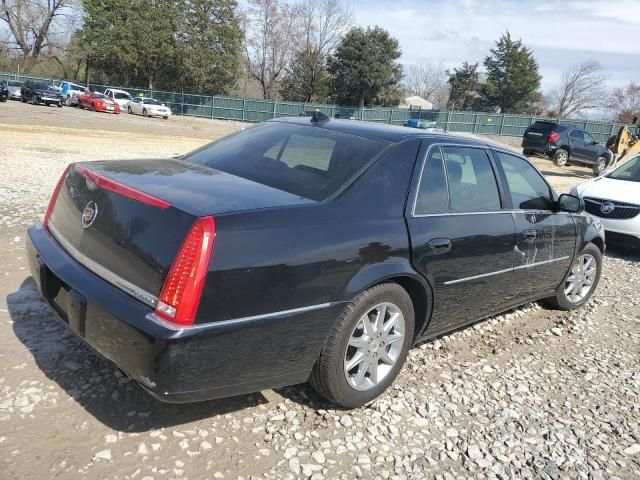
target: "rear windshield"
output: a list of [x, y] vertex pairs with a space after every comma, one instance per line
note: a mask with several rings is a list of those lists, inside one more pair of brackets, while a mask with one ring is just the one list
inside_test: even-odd
[[159, 105], [160, 103], [158, 100], [154, 99], [144, 99], [143, 102], [145, 104], [155, 105]]
[[640, 156], [638, 156], [625, 163], [606, 176], [613, 179], [640, 182]]
[[537, 121], [533, 124], [532, 124], [530, 128], [538, 131], [549, 132], [556, 129], [556, 128], [560, 126], [557, 124], [546, 122], [541, 121]]
[[324, 200], [334, 194], [352, 178], [358, 171], [387, 147], [387, 143], [309, 126], [295, 125], [284, 123], [270, 122], [256, 126], [219, 140], [185, 156], [185, 160], [204, 165], [281, 190], [306, 198], [318, 201]]

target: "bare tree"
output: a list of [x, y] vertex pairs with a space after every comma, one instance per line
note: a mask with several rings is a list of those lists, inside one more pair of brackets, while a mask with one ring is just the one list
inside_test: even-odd
[[60, 34], [59, 27], [66, 28], [69, 22], [64, 18], [72, 12], [73, 0], [0, 0], [0, 20], [7, 25], [12, 35], [11, 44], [21, 53], [26, 71], [30, 70], [43, 52], [50, 52], [55, 48], [60, 48], [63, 39], [59, 38]]
[[563, 73], [559, 88], [550, 95], [553, 110], [558, 117], [568, 117], [580, 114], [585, 111], [603, 107], [606, 102], [606, 95], [605, 86], [609, 76], [603, 72], [599, 62], [590, 60], [571, 67]]
[[245, 43], [247, 67], [248, 74], [260, 84], [264, 99], [272, 98], [275, 92], [275, 87], [282, 77], [293, 53], [294, 39], [294, 24], [292, 16], [292, 10], [285, 0], [249, 0], [249, 5], [245, 13]]
[[405, 67], [404, 86], [407, 93], [411, 95], [417, 95], [429, 101], [439, 108], [444, 108], [448, 103], [450, 87], [448, 83], [449, 77], [442, 61], [437, 63], [422, 60], [414, 64], [409, 65]]
[[622, 123], [631, 123], [634, 116], [640, 116], [640, 84], [632, 82], [626, 86], [627, 87], [614, 89], [608, 101], [608, 107], [613, 113], [613, 117], [614, 121]]
[[323, 56], [328, 55], [337, 45], [353, 23], [353, 16], [350, 10], [338, 0], [304, 0], [293, 7], [293, 13], [296, 20], [296, 35], [299, 39], [299, 51], [316, 52]]

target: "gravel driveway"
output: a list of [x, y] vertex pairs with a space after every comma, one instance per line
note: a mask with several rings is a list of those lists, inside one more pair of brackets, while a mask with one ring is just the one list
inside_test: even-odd
[[[351, 411], [336, 410], [304, 385], [198, 404], [167, 405], [156, 402], [68, 332], [38, 298], [25, 261], [25, 228], [41, 218], [53, 186], [67, 162], [106, 158], [167, 156], [194, 148], [240, 125], [209, 121], [191, 134], [188, 119], [171, 119], [176, 130], [153, 126], [154, 120], [133, 118], [122, 128], [119, 118], [104, 116], [103, 127], [58, 128], [34, 126], [47, 109], [20, 124], [18, 109], [33, 107], [12, 103], [0, 105], [0, 130], [3, 138], [0, 153], [0, 238], [4, 246], [0, 273], [0, 479], [163, 479], [404, 478], [544, 478], [640, 478], [640, 254], [626, 251], [608, 252], [600, 286], [590, 303], [578, 312], [560, 313], [532, 304], [413, 349], [395, 385], [371, 406]], [[55, 114], [82, 115], [89, 121], [101, 114], [64, 109]], [[138, 132], [137, 121], [145, 123]]]

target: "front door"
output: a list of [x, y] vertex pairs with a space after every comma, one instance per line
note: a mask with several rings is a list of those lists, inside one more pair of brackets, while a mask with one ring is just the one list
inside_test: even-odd
[[516, 230], [515, 264], [514, 269], [514, 287], [521, 292], [522, 297], [534, 297], [545, 294], [553, 290], [561, 283], [573, 260], [576, 237], [576, 229], [572, 215], [568, 213], [555, 211], [555, 196], [552, 189], [539, 172], [526, 159], [501, 151], [493, 151], [498, 169], [503, 177], [506, 190], [505, 195], [512, 204]]
[[513, 274], [515, 227], [511, 213], [502, 209], [501, 197], [493, 163], [486, 149], [468, 146], [431, 145], [428, 152], [421, 153], [426, 157], [415, 196], [407, 216], [412, 248], [412, 260], [414, 267], [428, 279], [433, 288], [434, 300], [432, 319], [428, 327], [429, 335], [446, 331], [498, 311], [512, 303], [511, 285]]

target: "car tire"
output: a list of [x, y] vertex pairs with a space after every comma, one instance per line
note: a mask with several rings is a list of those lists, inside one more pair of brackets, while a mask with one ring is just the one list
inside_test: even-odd
[[608, 166], [608, 160], [605, 156], [601, 156], [596, 159], [596, 163], [593, 166], [593, 173], [596, 177], [600, 175]]
[[[384, 392], [392, 383], [403, 366], [409, 349], [412, 344], [415, 324], [413, 303], [406, 290], [396, 283], [383, 283], [367, 289], [354, 298], [345, 308], [333, 326], [316, 362], [309, 380], [310, 385], [321, 395], [337, 405], [347, 408], [355, 408], [372, 401]], [[387, 325], [395, 317], [394, 323], [388, 327], [390, 333], [385, 333], [378, 322], [369, 320], [375, 318], [382, 318], [382, 325]], [[355, 362], [348, 371], [349, 362]], [[371, 368], [375, 362], [375, 375]], [[368, 333], [365, 322], [369, 322]], [[390, 339], [390, 343], [381, 343]], [[382, 357], [386, 351], [386, 360]], [[361, 359], [358, 363], [355, 358]]]
[[28, 102], [27, 101], [27, 100], [23, 95], [21, 98], [21, 102], [24, 103]]
[[163, 116], [164, 121], [165, 120], [168, 120], [169, 117], [167, 116]]
[[532, 155], [532, 152], [529, 150], [523, 150], [523, 155], [528, 157]]
[[127, 108], [127, 113], [129, 114], [133, 114], [132, 108], [129, 105]]
[[566, 166], [569, 160], [569, 153], [567, 150], [563, 149], [559, 149], [554, 153], [553, 158], [554, 164], [559, 167], [563, 167]]
[[61, 101], [57, 103], [57, 107], [59, 108], [63, 108], [61, 107], [63, 106]]
[[[600, 278], [602, 267], [602, 252], [594, 243], [588, 243], [574, 261], [569, 271], [556, 291], [556, 296], [544, 300], [545, 303], [553, 308], [561, 310], [573, 310], [581, 307], [587, 302], [597, 287]], [[588, 273], [592, 267], [595, 267], [595, 271]], [[587, 281], [590, 283], [587, 290], [585, 286]], [[588, 266], [584, 265], [588, 262]]]
[[146, 117], [148, 116], [148, 113], [146, 109], [143, 109], [143, 116]]
[[65, 99], [65, 105], [67, 106], [71, 106], [71, 99], [70, 95], [67, 95]]

